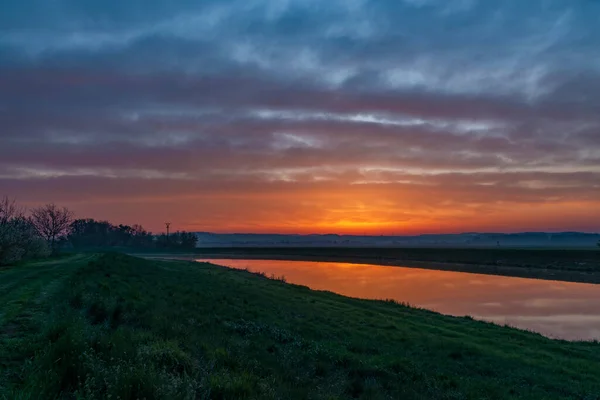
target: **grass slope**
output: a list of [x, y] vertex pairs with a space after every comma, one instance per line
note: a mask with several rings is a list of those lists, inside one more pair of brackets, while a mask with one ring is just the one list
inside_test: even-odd
[[357, 300], [268, 279], [251, 273], [204, 264], [145, 260], [117, 254], [77, 256], [48, 263], [31, 264], [0, 271], [0, 399], [196, 399], [332, 399], [351, 398], [374, 399], [600, 399], [600, 345], [596, 343], [573, 343], [550, 340], [535, 334], [461, 318], [447, 317], [389, 302]]

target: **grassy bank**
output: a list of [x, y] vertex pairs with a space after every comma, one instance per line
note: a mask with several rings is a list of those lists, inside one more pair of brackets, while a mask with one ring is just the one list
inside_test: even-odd
[[117, 399], [179, 399], [334, 399], [351, 398], [374, 399], [600, 399], [600, 345], [596, 343], [573, 343], [550, 340], [539, 335], [461, 318], [447, 317], [389, 302], [357, 300], [275, 281], [243, 271], [231, 270], [207, 264], [145, 260], [116, 254], [78, 256], [46, 263], [30, 264], [0, 271], [0, 399]]
[[373, 248], [331, 247], [327, 248], [273, 247], [244, 247], [242, 248], [197, 248], [194, 255], [198, 257], [229, 258], [246, 258], [363, 263], [394, 266], [401, 266], [486, 274], [587, 283], [600, 283], [600, 249], [581, 250], [575, 249], [519, 249], [497, 248], [486, 249], [478, 248]]

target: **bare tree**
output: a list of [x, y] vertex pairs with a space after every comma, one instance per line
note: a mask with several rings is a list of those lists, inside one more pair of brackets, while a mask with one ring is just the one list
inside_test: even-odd
[[16, 201], [5, 196], [0, 199], [0, 226], [8, 224], [12, 220], [23, 217], [25, 211], [20, 207], [16, 205]]
[[53, 203], [50, 203], [38, 208], [33, 209], [31, 215], [31, 221], [40, 236], [49, 242], [53, 252], [55, 251], [56, 241], [62, 237], [66, 236], [69, 232], [74, 214], [66, 208], [60, 208]]
[[47, 256], [50, 252], [47, 243], [39, 236], [31, 222], [24, 215], [24, 208], [18, 206], [15, 201], [3, 196], [0, 200], [0, 265], [10, 264], [16, 262], [26, 259], [38, 258]]

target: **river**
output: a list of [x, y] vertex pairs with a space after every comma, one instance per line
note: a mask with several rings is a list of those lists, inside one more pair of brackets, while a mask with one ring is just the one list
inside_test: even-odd
[[570, 340], [600, 340], [600, 285], [575, 283], [424, 269], [333, 262], [221, 259], [197, 260], [239, 269], [247, 268], [254, 272], [263, 272], [269, 275], [284, 276], [289, 283], [304, 285], [316, 290], [325, 290], [351, 297], [366, 299], [392, 299], [448, 315], [461, 316], [469, 315], [473, 318], [535, 331], [548, 337]]

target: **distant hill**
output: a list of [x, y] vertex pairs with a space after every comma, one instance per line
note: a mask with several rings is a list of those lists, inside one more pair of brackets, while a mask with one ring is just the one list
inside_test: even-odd
[[517, 247], [579, 248], [595, 247], [600, 240], [600, 234], [573, 232], [547, 233], [543, 232], [503, 233], [472, 233], [450, 234], [431, 234], [412, 236], [368, 236], [325, 234], [295, 235], [273, 234], [246, 234], [242, 233], [228, 234], [222, 234], [206, 232], [197, 232], [198, 240], [198, 247], [240, 247], [271, 246], [290, 247], [294, 246], [323, 247], [336, 247], [377, 246], [388, 247], [393, 246], [416, 247]]

